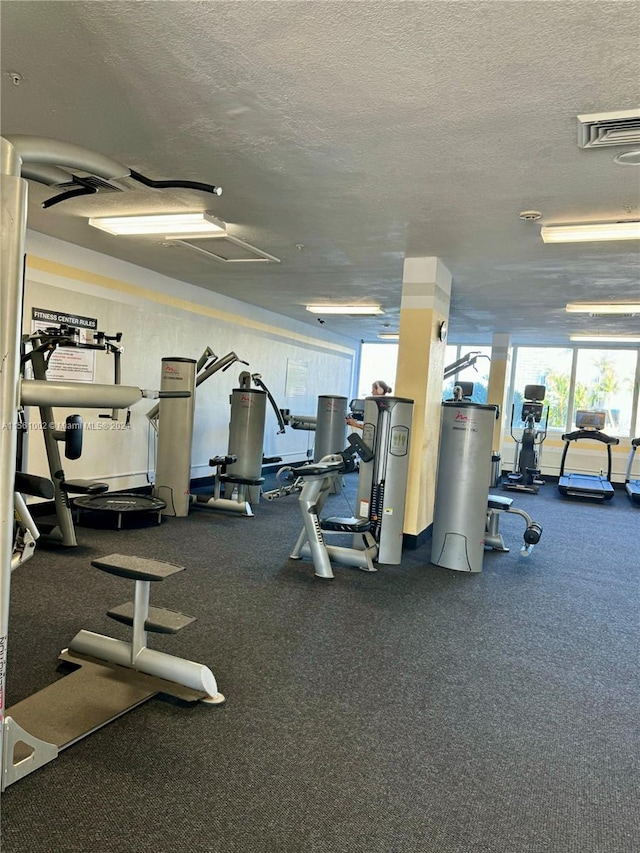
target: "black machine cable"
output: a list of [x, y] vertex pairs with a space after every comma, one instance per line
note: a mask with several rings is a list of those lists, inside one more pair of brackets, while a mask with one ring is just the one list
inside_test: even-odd
[[133, 170], [130, 170], [130, 177], [139, 182], [147, 186], [154, 188], [184, 188], [197, 190], [214, 194], [218, 196], [222, 194], [222, 187], [211, 185], [200, 182], [180, 180], [171, 180], [157, 181], [149, 178]]
[[95, 187], [85, 186], [73, 189], [46, 200], [42, 203], [42, 207], [45, 209], [49, 208], [61, 202], [77, 197], [96, 193], [97, 191]]
[[[130, 170], [129, 177], [138, 182], [148, 187], [161, 189], [172, 188], [183, 188], [196, 190], [220, 196], [223, 192], [221, 187], [200, 182], [185, 180], [165, 180], [159, 181], [149, 178], [134, 170]], [[46, 209], [75, 197], [91, 194], [95, 194], [99, 190], [88, 179], [72, 174], [73, 184], [79, 185], [44, 201], [42, 207]]]

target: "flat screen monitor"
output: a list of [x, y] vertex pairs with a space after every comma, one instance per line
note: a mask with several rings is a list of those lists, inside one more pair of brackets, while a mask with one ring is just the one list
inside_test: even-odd
[[600, 430], [604, 429], [606, 418], [606, 411], [577, 410], [575, 419], [577, 429], [591, 429]]

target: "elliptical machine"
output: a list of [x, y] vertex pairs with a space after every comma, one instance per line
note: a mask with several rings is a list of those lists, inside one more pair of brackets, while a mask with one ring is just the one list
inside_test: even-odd
[[[524, 400], [520, 416], [520, 422], [525, 424], [521, 437], [515, 436], [513, 429], [514, 425], [515, 403], [512, 407], [510, 426], [510, 433], [516, 444], [513, 470], [502, 484], [505, 490], [521, 491], [537, 494], [544, 481], [540, 477], [540, 459], [543, 443], [547, 435], [549, 406], [543, 406], [546, 390], [544, 385], [526, 385], [524, 391]], [[542, 420], [542, 428], [538, 427]]]

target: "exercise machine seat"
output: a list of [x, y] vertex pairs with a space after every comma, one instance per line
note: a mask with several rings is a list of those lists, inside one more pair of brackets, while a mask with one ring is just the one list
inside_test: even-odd
[[95, 495], [102, 494], [108, 491], [109, 487], [108, 483], [103, 482], [77, 479], [70, 480], [66, 479], [61, 483], [62, 490], [67, 493], [76, 494]]
[[352, 533], [365, 533], [371, 529], [371, 521], [367, 518], [347, 517], [328, 517], [320, 520], [321, 529], [325, 531]]

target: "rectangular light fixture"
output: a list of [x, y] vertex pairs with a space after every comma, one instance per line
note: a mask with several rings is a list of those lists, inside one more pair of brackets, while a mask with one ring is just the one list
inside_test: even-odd
[[583, 335], [577, 334], [575, 335], [570, 335], [570, 340], [578, 342], [612, 343], [640, 343], [640, 336], [591, 335]]
[[640, 303], [568, 303], [565, 310], [570, 313], [583, 313], [601, 315], [609, 314], [610, 315], [625, 315], [640, 314]]
[[127, 235], [162, 235], [168, 238], [177, 235], [194, 237], [211, 235], [226, 231], [226, 224], [205, 212], [197, 212], [185, 214], [169, 214], [89, 218], [89, 225], [98, 228], [116, 236]]
[[395, 340], [399, 340], [399, 333], [380, 333], [377, 337], [382, 340], [389, 340], [387, 341]]
[[623, 222], [595, 223], [586, 224], [542, 226], [541, 235], [543, 242], [548, 243], [613, 241], [640, 239], [640, 221], [627, 221]]
[[329, 314], [360, 315], [379, 315], [384, 313], [380, 306], [360, 305], [343, 305], [327, 304], [325, 305], [307, 305], [306, 310], [316, 314]]

